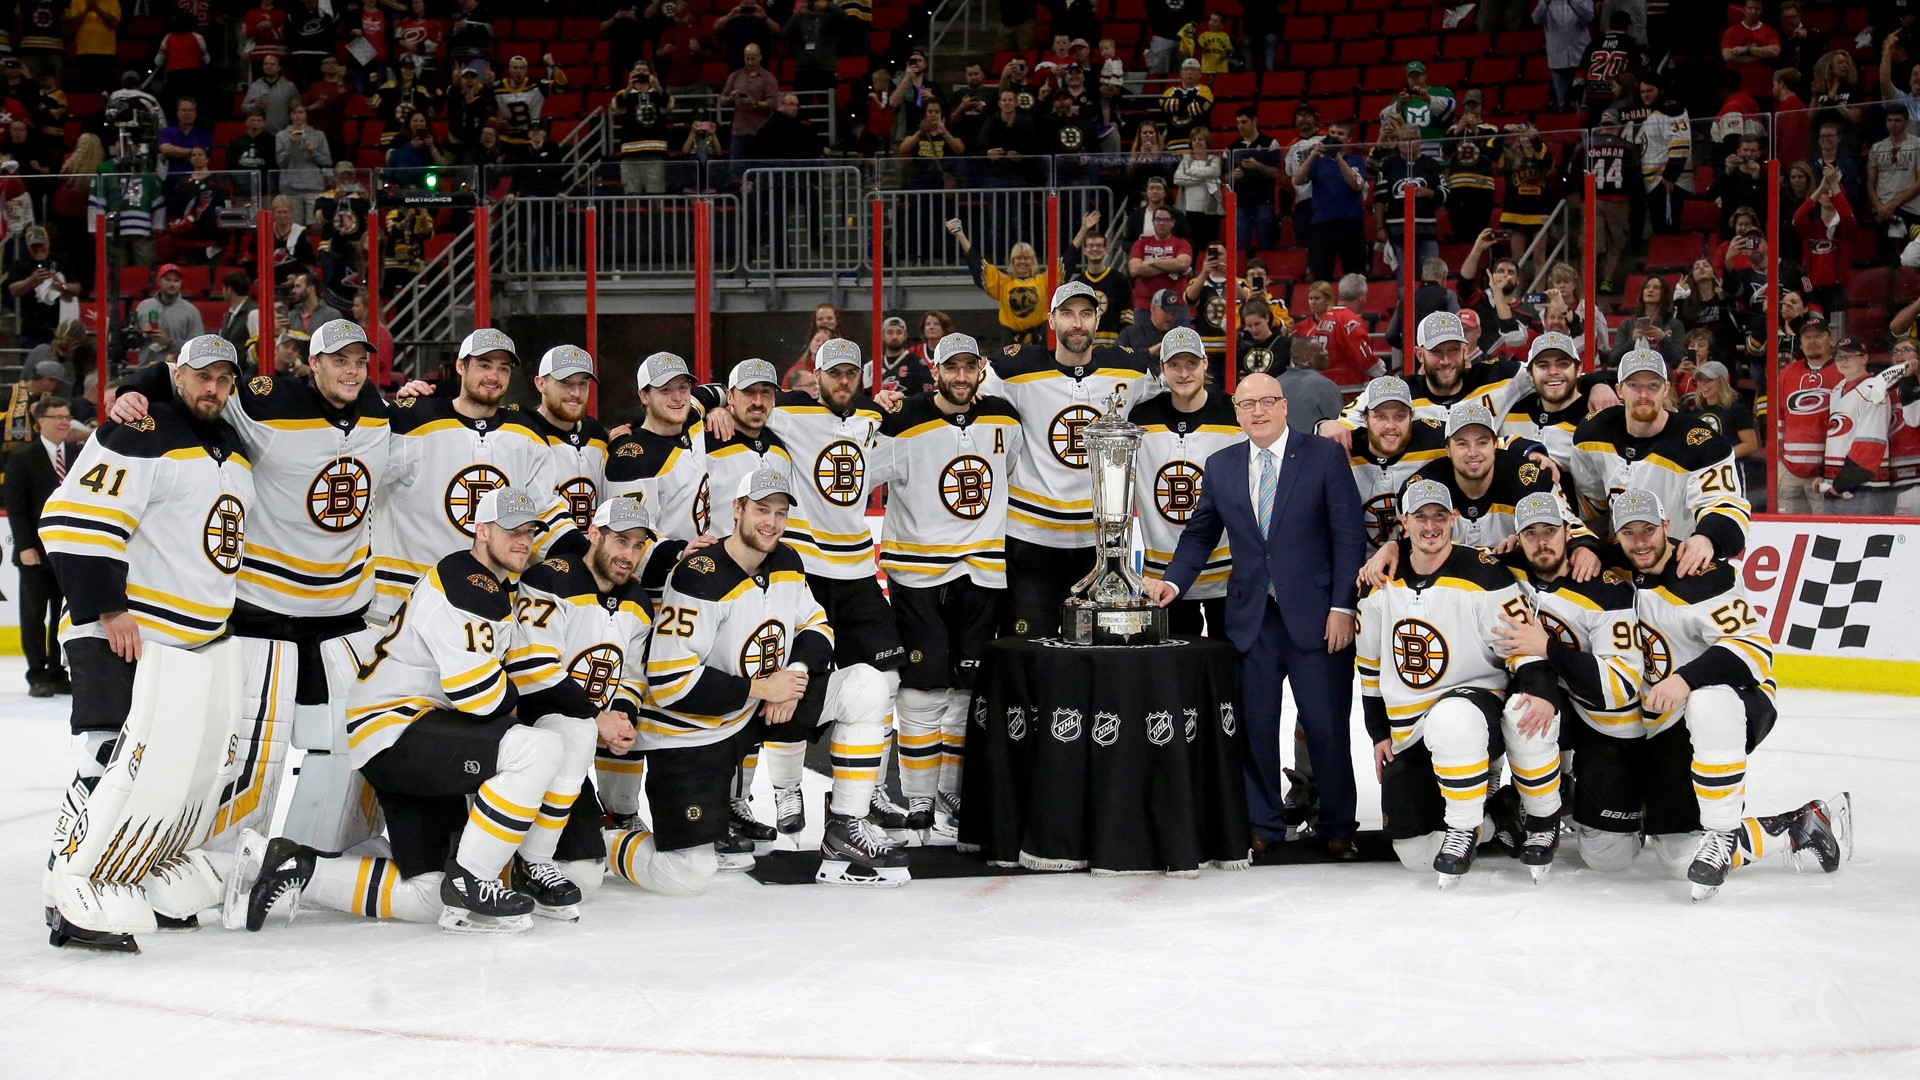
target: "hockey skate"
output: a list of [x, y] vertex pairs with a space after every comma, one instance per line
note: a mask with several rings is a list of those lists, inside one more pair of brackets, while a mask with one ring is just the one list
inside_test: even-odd
[[1286, 839], [1290, 841], [1313, 836], [1313, 824], [1318, 819], [1319, 807], [1317, 791], [1311, 778], [1293, 769], [1283, 769], [1283, 775], [1288, 785], [1282, 807], [1282, 821], [1287, 827]]
[[1711, 898], [1724, 882], [1731, 863], [1736, 841], [1733, 831], [1707, 830], [1703, 836], [1686, 875], [1692, 884], [1692, 899], [1697, 903]]
[[1490, 791], [1486, 801], [1485, 811], [1493, 826], [1494, 838], [1509, 858], [1518, 858], [1522, 855], [1527, 836], [1518, 789], [1510, 785]]
[[734, 836], [744, 838], [754, 843], [756, 853], [762, 853], [771, 849], [777, 839], [778, 833], [775, 828], [757, 820], [753, 813], [750, 798], [737, 796], [729, 801], [729, 830]]
[[1477, 830], [1450, 827], [1446, 831], [1432, 866], [1438, 874], [1438, 887], [1443, 890], [1456, 887], [1470, 869], [1474, 856], [1478, 837]]
[[718, 872], [744, 872], [752, 869], [755, 864], [756, 846], [752, 840], [734, 833], [730, 833], [725, 839], [715, 842], [715, 848], [719, 861], [717, 868]]
[[1852, 858], [1853, 846], [1850, 793], [1842, 792], [1826, 800], [1814, 800], [1795, 813], [1791, 833], [1793, 847], [1791, 860], [1797, 871], [1817, 868], [1826, 873], [1833, 873]]
[[263, 927], [269, 913], [283, 898], [287, 900], [286, 921], [290, 924], [298, 913], [300, 894], [314, 874], [318, 852], [282, 837], [273, 839], [266, 845], [257, 875], [248, 888], [244, 923], [248, 932], [257, 932]]
[[776, 828], [778, 833], [788, 835], [799, 833], [805, 829], [804, 797], [800, 785], [786, 787], [775, 787]]
[[925, 845], [929, 832], [933, 829], [935, 799], [931, 797], [918, 796], [910, 798], [907, 811], [907, 828], [916, 838], [917, 843]]
[[268, 839], [252, 829], [243, 829], [234, 852], [233, 862], [223, 882], [222, 923], [227, 930], [242, 929], [246, 924], [247, 898], [254, 883], [260, 875], [268, 845]]
[[516, 853], [510, 864], [509, 884], [513, 891], [531, 898], [534, 903], [534, 914], [557, 921], [576, 922], [580, 919], [579, 907], [582, 897], [581, 889], [551, 861], [529, 862]]
[[438, 923], [444, 932], [463, 934], [509, 934], [523, 932], [531, 928], [531, 913], [536, 906], [533, 898], [503, 886], [497, 878], [478, 878], [455, 862], [449, 861], [439, 892], [444, 906]]
[[633, 831], [644, 832], [650, 831], [649, 826], [637, 812], [622, 814], [608, 812], [603, 813], [601, 829], [622, 832], [629, 832]]
[[1545, 880], [1551, 871], [1560, 836], [1558, 815], [1538, 816], [1528, 815], [1525, 819], [1525, 830], [1524, 841], [1519, 854], [1536, 884]]
[[867, 820], [887, 832], [890, 838], [898, 844], [905, 844], [912, 835], [906, 810], [892, 802], [883, 788], [876, 784], [871, 795]]
[[934, 831], [942, 836], [957, 837], [961, 810], [961, 795], [957, 792], [941, 792], [936, 795], [934, 810]]
[[68, 921], [61, 915], [56, 906], [46, 906], [45, 919], [50, 929], [49, 943], [56, 948], [72, 945], [103, 951], [139, 954], [141, 950], [132, 934], [91, 930]]
[[822, 861], [815, 880], [819, 883], [863, 887], [899, 887], [909, 881], [908, 858], [905, 850], [894, 845], [884, 830], [867, 818], [833, 813], [829, 811], [820, 849]]

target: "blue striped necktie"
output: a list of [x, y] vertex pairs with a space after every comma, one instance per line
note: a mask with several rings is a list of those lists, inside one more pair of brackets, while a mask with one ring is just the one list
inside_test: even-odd
[[1277, 485], [1277, 471], [1275, 463], [1275, 456], [1270, 449], [1262, 449], [1260, 455], [1259, 493], [1257, 511], [1258, 519], [1263, 538], [1269, 537], [1271, 520]]

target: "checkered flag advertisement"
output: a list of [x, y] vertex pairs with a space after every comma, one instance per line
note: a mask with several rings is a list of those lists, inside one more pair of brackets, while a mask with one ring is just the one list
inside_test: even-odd
[[[1897, 537], [1892, 534], [1870, 534], [1857, 558], [1841, 560], [1841, 540], [1824, 536], [1813, 539], [1784, 644], [1799, 650], [1815, 650], [1825, 638], [1826, 646], [1847, 649], [1864, 648], [1872, 626], [1866, 621], [1848, 622], [1854, 605], [1875, 603], [1880, 599], [1883, 578], [1862, 576], [1867, 561], [1890, 557]], [[1838, 630], [1837, 640], [1826, 632]], [[1803, 612], [1799, 604], [1811, 609]]]

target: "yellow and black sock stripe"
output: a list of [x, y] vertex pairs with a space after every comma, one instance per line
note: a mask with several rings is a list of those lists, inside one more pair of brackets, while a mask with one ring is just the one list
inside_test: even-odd
[[1484, 758], [1471, 764], [1447, 766], [1434, 762], [1433, 770], [1444, 797], [1457, 801], [1469, 801], [1483, 798], [1487, 795], [1489, 760]]
[[579, 790], [568, 793], [560, 793], [549, 791], [544, 794], [535, 823], [538, 827], [555, 830], [562, 829], [567, 822], [573, 806], [579, 795]]
[[502, 797], [489, 782], [482, 785], [471, 806], [469, 822], [487, 835], [517, 848], [534, 822], [537, 813], [534, 809], [516, 804]]
[[652, 834], [647, 831], [623, 831], [612, 836], [608, 844], [610, 869], [618, 876], [631, 883], [638, 884], [636, 862], [639, 856], [642, 842]]
[[1543, 797], [1555, 793], [1560, 788], [1560, 761], [1555, 757], [1544, 765], [1531, 771], [1513, 761], [1512, 768], [1515, 786], [1522, 796], [1536, 798]]
[[1716, 764], [1705, 763], [1695, 758], [1691, 764], [1694, 792], [1698, 798], [1704, 800], [1718, 800], [1742, 794], [1744, 789], [1745, 758], [1730, 763]]
[[897, 739], [900, 765], [903, 770], [924, 771], [938, 768], [941, 762], [942, 748], [942, 733], [937, 729], [916, 731], [903, 728], [898, 734]]
[[963, 731], [946, 731], [943, 736], [944, 754], [942, 761], [943, 768], [957, 769], [962, 766], [965, 754], [965, 735]]
[[351, 905], [353, 914], [383, 919], [392, 917], [392, 891], [400, 876], [397, 866], [388, 858], [360, 858]]
[[885, 746], [884, 741], [871, 743], [844, 743], [834, 740], [830, 745], [830, 751], [833, 780], [837, 782], [877, 782]]

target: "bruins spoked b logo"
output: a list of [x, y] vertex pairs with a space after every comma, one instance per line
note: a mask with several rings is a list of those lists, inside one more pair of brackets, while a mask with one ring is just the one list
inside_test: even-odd
[[1057, 460], [1072, 469], [1085, 469], [1087, 465], [1083, 434], [1085, 427], [1099, 418], [1099, 413], [1089, 406], [1076, 404], [1068, 407], [1055, 416], [1048, 428], [1049, 446]]
[[593, 481], [586, 477], [574, 477], [556, 486], [556, 492], [568, 503], [569, 515], [583, 534], [590, 525], [598, 505], [597, 493]]
[[309, 488], [307, 503], [311, 520], [323, 530], [333, 533], [342, 533], [354, 530], [361, 524], [370, 505], [371, 482], [369, 472], [364, 464], [354, 457], [333, 458], [315, 477]]
[[1431, 624], [1419, 619], [1403, 619], [1396, 623], [1392, 632], [1392, 649], [1396, 668], [1405, 686], [1417, 690], [1426, 689], [1438, 683], [1446, 671], [1449, 660], [1449, 648], [1439, 630]]
[[568, 675], [581, 686], [586, 695], [595, 706], [605, 708], [610, 700], [612, 688], [617, 680], [624, 658], [622, 650], [615, 646], [603, 643], [583, 651], [573, 658], [568, 668]]
[[1569, 649], [1580, 650], [1581, 646], [1571, 628], [1563, 621], [1543, 608], [1538, 612], [1542, 628], [1553, 638]]
[[940, 494], [944, 507], [957, 517], [967, 520], [975, 520], [984, 515], [988, 508], [992, 490], [993, 478], [991, 465], [983, 458], [975, 455], [963, 455], [949, 462], [941, 473]]
[[1648, 689], [1671, 673], [1672, 662], [1671, 650], [1668, 642], [1660, 632], [1642, 621], [1638, 626], [1643, 657], [1643, 670]]
[[693, 525], [697, 534], [703, 534], [709, 531], [712, 523], [712, 502], [708, 476], [703, 476], [693, 499], [692, 510]]
[[508, 485], [508, 478], [502, 470], [489, 464], [473, 464], [459, 471], [448, 484], [445, 494], [445, 512], [451, 525], [469, 538], [475, 536], [475, 518], [481, 498], [488, 492]]
[[740, 672], [748, 678], [763, 677], [774, 673], [783, 666], [786, 629], [781, 620], [769, 619], [756, 628], [743, 644], [740, 656]]
[[849, 440], [841, 439], [828, 444], [817, 457], [814, 468], [816, 485], [823, 497], [836, 506], [848, 507], [856, 505], [861, 501], [864, 475], [864, 458], [857, 444]]
[[1175, 460], [1163, 466], [1155, 477], [1154, 490], [1156, 508], [1167, 521], [1183, 525], [1198, 506], [1203, 471], [1191, 462]]
[[1377, 546], [1383, 545], [1393, 539], [1398, 529], [1398, 519], [1395, 496], [1391, 491], [1375, 495], [1366, 501], [1363, 507], [1363, 523], [1371, 543]]
[[239, 499], [230, 494], [222, 494], [215, 501], [207, 517], [203, 531], [204, 551], [210, 562], [224, 575], [234, 575], [240, 567], [244, 535], [244, 508]]

